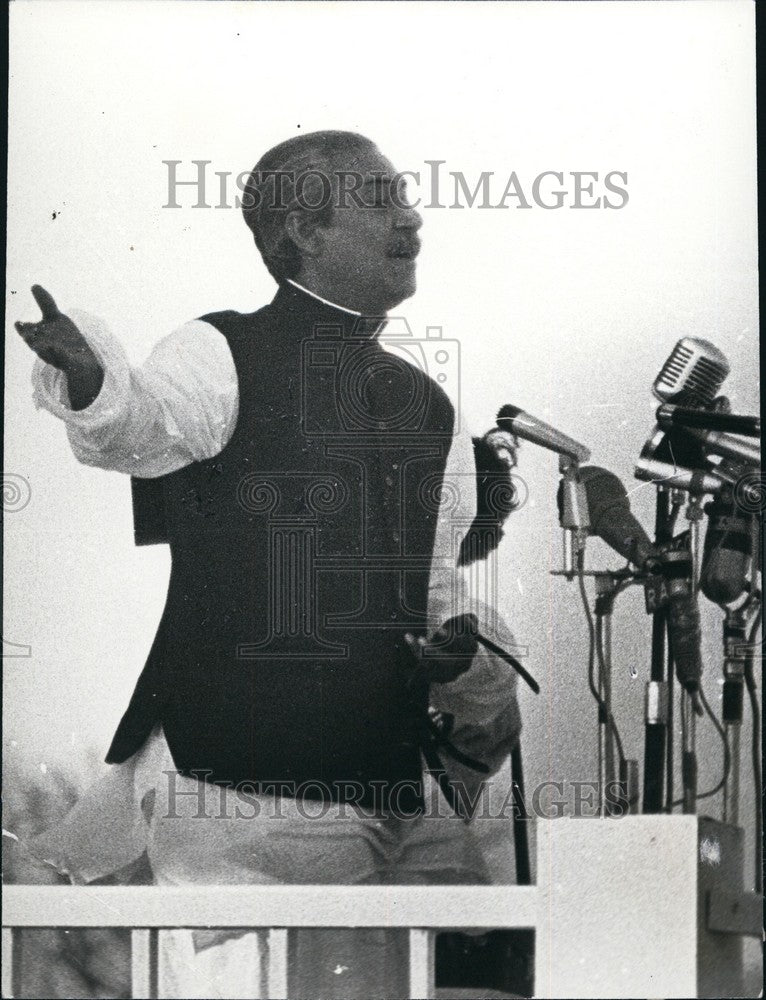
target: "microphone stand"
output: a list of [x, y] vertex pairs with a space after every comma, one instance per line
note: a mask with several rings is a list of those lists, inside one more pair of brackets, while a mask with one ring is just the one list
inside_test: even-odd
[[513, 817], [513, 826], [514, 848], [517, 881], [517, 885], [531, 885], [531, 869], [528, 830], [528, 817], [525, 804], [525, 792], [522, 757], [520, 741], [517, 741], [511, 752], [512, 795], [514, 804]]
[[[611, 716], [611, 613], [613, 605], [613, 594], [610, 600], [605, 596], [609, 591], [608, 584], [604, 591], [604, 599], [598, 598], [596, 604], [595, 642], [598, 659], [598, 693], [601, 700], [598, 709], [597, 749], [598, 771], [598, 814], [604, 816], [607, 811], [605, 791], [607, 787], [614, 788], [615, 772], [614, 765], [615, 749], [613, 732], [609, 720]], [[579, 476], [579, 462], [570, 456], [559, 455], [559, 466], [562, 477], [561, 484], [561, 514], [560, 521], [563, 532], [563, 574], [569, 582], [574, 579], [578, 562], [584, 551], [590, 525], [586, 492]], [[597, 593], [599, 585], [601, 575], [597, 573]]]
[[746, 643], [749, 631], [760, 609], [760, 596], [757, 584], [757, 571], [754, 565], [751, 582], [751, 593], [744, 603], [737, 608], [726, 608], [723, 626], [723, 649], [724, 653], [722, 718], [729, 754], [729, 770], [723, 787], [722, 822], [739, 825], [740, 778], [741, 770], [741, 734], [748, 651]]
[[[645, 739], [642, 813], [660, 813], [663, 809], [663, 775], [666, 759], [666, 752], [672, 753], [672, 741], [668, 741], [669, 703], [669, 691], [672, 684], [672, 665], [669, 652], [666, 660], [667, 612], [658, 599], [658, 608], [653, 611], [650, 679], [646, 684], [645, 707]], [[669, 504], [670, 496], [667, 486], [659, 485], [657, 489], [655, 524], [655, 542], [658, 546], [670, 541], [672, 533], [672, 523]]]
[[[632, 583], [639, 582], [633, 577], [608, 571], [595, 573], [596, 596], [595, 607], [595, 632], [599, 663], [599, 681], [598, 688], [605, 710], [599, 708], [599, 730], [598, 749], [599, 771], [599, 814], [606, 815], [637, 812], [638, 788], [638, 776], [637, 761], [630, 759], [621, 760], [618, 773], [615, 767], [616, 748], [613, 730], [608, 721], [612, 714], [612, 629], [614, 602], [619, 593]], [[607, 791], [619, 789], [618, 799], [606, 795]]]
[[721, 717], [725, 743], [725, 769], [722, 793], [722, 821], [733, 826], [740, 826], [741, 745], [744, 697], [746, 688], [750, 699], [753, 718], [752, 748], [755, 810], [755, 892], [760, 893], [762, 889], [762, 865], [761, 844], [762, 834], [760, 745], [759, 740], [760, 719], [753, 669], [754, 651], [752, 643], [761, 613], [761, 585], [763, 554], [760, 518], [755, 509], [740, 502], [740, 506], [750, 511], [751, 556], [748, 569], [734, 581], [739, 587], [733, 587], [726, 603], [717, 603], [725, 615], [722, 624], [723, 654], [723, 684]]
[[[611, 720], [612, 666], [611, 644], [613, 607], [616, 597], [630, 585], [643, 582], [643, 575], [628, 568], [619, 570], [577, 570], [577, 576], [594, 577], [597, 593], [594, 609], [595, 622], [593, 626], [596, 661], [598, 665], [597, 691], [600, 702], [598, 709], [598, 748], [599, 794], [598, 815], [605, 816], [638, 812], [638, 761], [621, 757], [617, 779], [615, 765], [617, 745]], [[572, 579], [567, 567], [551, 571], [551, 575]], [[607, 800], [606, 791], [611, 791], [612, 795]]]
[[[620, 759], [619, 780], [616, 767], [616, 743], [612, 725], [612, 660], [612, 622], [614, 601], [619, 592], [632, 582], [638, 582], [632, 572], [624, 570], [618, 572], [604, 571], [588, 572], [596, 579], [595, 626], [595, 641], [598, 669], [597, 691], [599, 695], [598, 724], [599, 814], [603, 816], [619, 813], [636, 811], [638, 775], [637, 761]], [[553, 575], [562, 575], [571, 582], [578, 574], [577, 566], [584, 552], [589, 526], [587, 494], [579, 476], [579, 462], [571, 456], [559, 455], [559, 466], [562, 477], [560, 522], [563, 530], [563, 571], [553, 571]], [[615, 792], [619, 787], [619, 796], [607, 798], [607, 791]]]
[[689, 694], [682, 691], [681, 714], [682, 740], [682, 810], [684, 814], [694, 814], [696, 810], [696, 803], [698, 770], [696, 752], [696, 717]]
[[730, 767], [723, 789], [722, 817], [723, 822], [738, 826], [739, 816], [741, 750], [741, 728], [743, 716], [745, 662], [747, 630], [745, 608], [750, 603], [749, 599], [745, 606], [736, 610], [726, 608], [723, 629], [724, 660], [723, 669], [723, 698], [722, 719], [730, 756]]
[[[683, 814], [696, 814], [698, 768], [696, 750], [696, 698], [684, 689], [682, 693], [682, 727], [683, 741], [682, 762]], [[701, 570], [700, 533], [700, 523], [703, 516], [701, 497], [690, 493], [685, 513], [689, 526], [689, 544], [692, 562], [692, 590], [695, 600], [698, 598]]]
[[576, 574], [577, 556], [584, 551], [589, 525], [587, 497], [584, 486], [579, 477], [579, 463], [576, 459], [566, 455], [559, 455], [559, 466], [562, 477], [561, 486], [562, 505], [560, 523], [563, 530], [564, 574], [569, 581], [573, 580]]
[[614, 736], [608, 720], [612, 713], [612, 619], [616, 585], [613, 577], [608, 574], [596, 576], [595, 625], [596, 647], [599, 652], [598, 691], [603, 700], [604, 710], [599, 707], [598, 746], [599, 778], [599, 813], [604, 816], [607, 811], [606, 788], [612, 788], [615, 780], [615, 749]]

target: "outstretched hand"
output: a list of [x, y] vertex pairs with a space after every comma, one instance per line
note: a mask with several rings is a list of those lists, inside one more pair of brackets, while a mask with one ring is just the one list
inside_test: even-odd
[[470, 668], [478, 648], [477, 637], [478, 622], [475, 615], [467, 614], [450, 619], [443, 625], [428, 640], [423, 636], [416, 637], [410, 633], [405, 633], [405, 640], [416, 661], [417, 675], [420, 679], [432, 682], [445, 683], [453, 681]]
[[103, 382], [103, 370], [97, 357], [76, 325], [67, 316], [60, 312], [52, 296], [42, 286], [33, 285], [31, 291], [42, 313], [42, 319], [36, 322], [15, 322], [15, 328], [30, 348], [45, 362], [57, 368], [66, 374], [70, 400], [73, 409], [83, 409], [96, 398]]

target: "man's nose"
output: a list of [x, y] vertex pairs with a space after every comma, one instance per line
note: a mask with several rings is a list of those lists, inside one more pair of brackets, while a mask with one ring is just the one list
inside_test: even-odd
[[403, 205], [398, 207], [395, 222], [395, 228], [404, 229], [415, 231], [419, 230], [423, 224], [423, 219], [417, 209], [410, 206]]

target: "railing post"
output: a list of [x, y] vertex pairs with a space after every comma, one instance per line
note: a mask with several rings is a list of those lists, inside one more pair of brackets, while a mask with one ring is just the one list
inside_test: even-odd
[[409, 931], [409, 960], [410, 982], [409, 997], [413, 1000], [431, 1000], [435, 994], [434, 948], [435, 934], [432, 930], [426, 929], [414, 928]]
[[268, 934], [267, 1000], [286, 1000], [288, 985], [288, 932], [286, 928], [270, 928]]
[[21, 991], [20, 987], [21, 967], [20, 955], [21, 945], [20, 930], [15, 927], [2, 927], [2, 997], [11, 1000], [20, 996]]
[[158, 1000], [166, 988], [158, 945], [169, 929], [222, 928], [257, 931], [261, 980], [257, 993], [272, 1000], [285, 1000], [291, 980], [288, 971], [290, 935], [300, 928], [405, 928], [409, 933], [410, 954], [409, 975], [411, 996], [423, 1000], [434, 995], [434, 936], [436, 927], [497, 928], [527, 928], [540, 926], [550, 916], [540, 900], [548, 898], [533, 886], [414, 885], [283, 885], [91, 886], [7, 885], [3, 892], [3, 952], [6, 960], [2, 982], [4, 995], [18, 999], [19, 951], [25, 928], [122, 927], [132, 931], [132, 995], [135, 1000]]
[[155, 927], [148, 929], [132, 929], [131, 934], [131, 995], [134, 1000], [158, 1000], [158, 931]]

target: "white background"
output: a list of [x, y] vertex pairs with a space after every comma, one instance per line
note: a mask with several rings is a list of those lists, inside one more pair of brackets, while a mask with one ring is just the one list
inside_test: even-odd
[[[193, 177], [191, 159], [210, 159], [212, 170], [246, 171], [273, 144], [297, 133], [332, 127], [367, 133], [400, 169], [424, 169], [424, 160], [441, 159], [475, 183], [481, 171], [494, 171], [499, 192], [514, 169], [526, 191], [541, 170], [627, 171], [630, 200], [622, 210], [425, 210], [418, 295], [403, 307], [415, 334], [434, 324], [461, 342], [463, 411], [477, 432], [488, 429], [500, 404], [513, 401], [590, 445], [594, 462], [612, 469], [630, 486], [635, 513], [651, 529], [654, 490], [632, 480], [633, 463], [653, 426], [652, 380], [679, 337], [709, 337], [728, 355], [733, 371], [724, 389], [740, 413], [758, 409], [754, 12], [751, 2], [457, 4], [16, 2], [11, 8], [6, 468], [31, 484], [31, 502], [6, 518], [6, 639], [31, 646], [31, 657], [5, 660], [5, 742], [38, 763], [72, 757], [85, 745], [105, 751], [147, 653], [162, 608], [169, 565], [164, 548], [134, 549], [128, 479], [76, 465], [60, 424], [31, 404], [31, 355], [13, 330], [13, 320], [37, 318], [29, 284], [45, 284], [63, 308], [78, 306], [104, 317], [139, 362], [159, 338], [187, 319], [222, 308], [256, 309], [275, 291], [237, 210], [193, 209], [190, 189], [181, 189], [181, 210], [166, 209], [167, 159], [184, 160], [185, 177]], [[586, 687], [586, 631], [575, 585], [549, 575], [562, 559], [555, 505], [557, 466], [554, 456], [526, 444], [519, 469], [530, 489], [529, 503], [511, 519], [501, 553], [501, 605], [543, 690], [539, 699], [521, 692], [527, 781], [595, 779], [595, 710]], [[629, 757], [643, 758], [642, 692], [648, 675], [650, 623], [636, 589], [620, 599], [615, 618], [616, 712]], [[706, 693], [720, 707], [720, 612], [705, 604]], [[700, 788], [718, 781], [722, 757], [708, 721], [701, 724]], [[591, 568], [622, 565], [598, 542], [588, 547]], [[746, 767], [742, 783], [751, 802], [751, 775]]]

